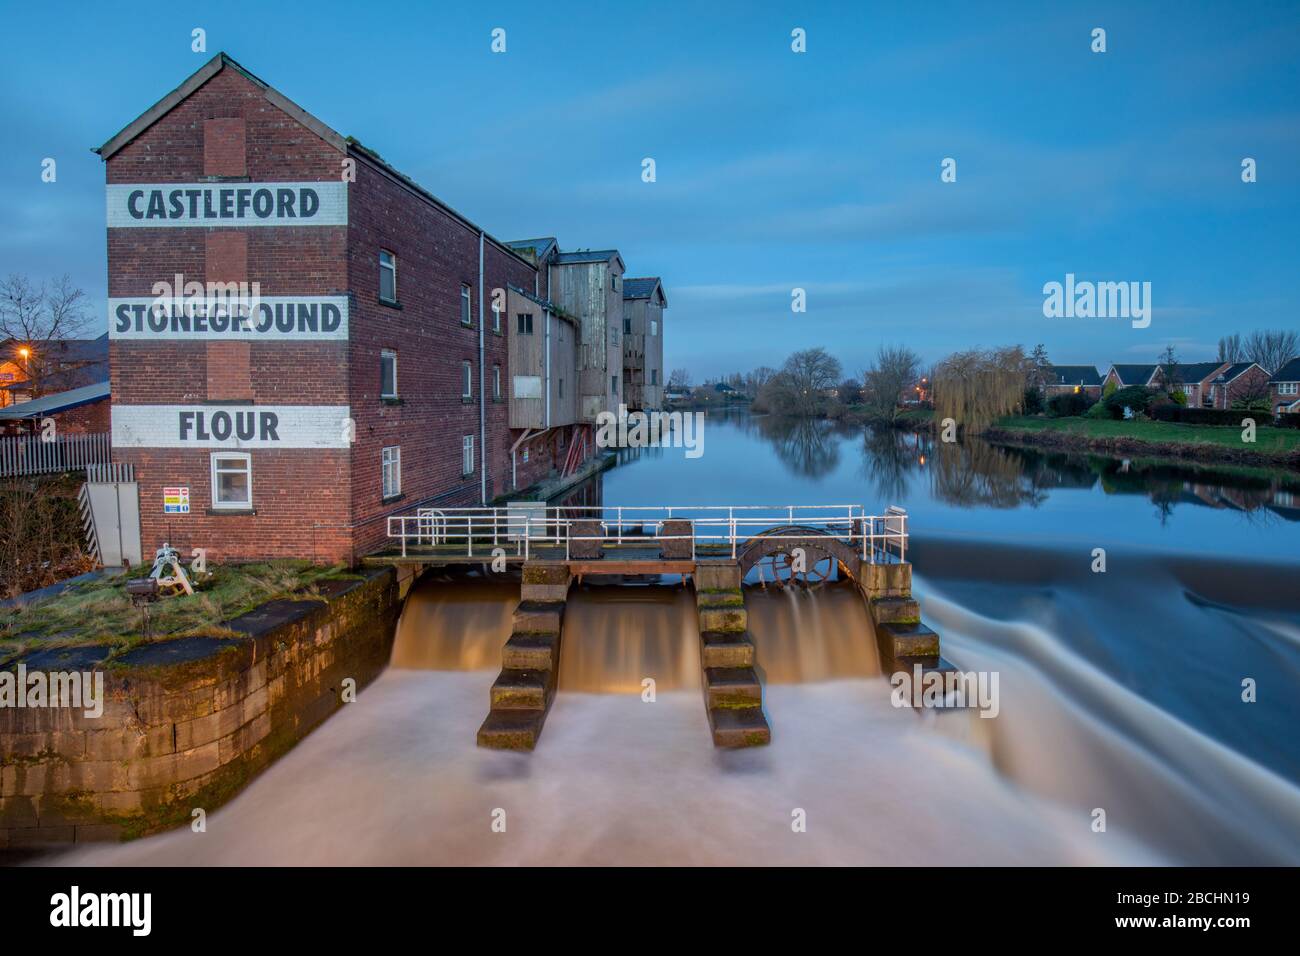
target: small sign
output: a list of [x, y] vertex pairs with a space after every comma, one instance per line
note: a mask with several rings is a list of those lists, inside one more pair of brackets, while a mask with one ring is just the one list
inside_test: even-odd
[[188, 486], [178, 486], [174, 487], [164, 487], [163, 491], [164, 501], [164, 514], [188, 514], [190, 511], [189, 490]]

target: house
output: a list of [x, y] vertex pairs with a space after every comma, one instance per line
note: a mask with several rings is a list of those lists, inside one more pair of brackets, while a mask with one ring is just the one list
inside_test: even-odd
[[0, 407], [17, 402], [25, 402], [41, 395], [65, 391], [108, 379], [109, 339], [107, 332], [96, 339], [57, 339], [36, 343], [19, 342], [12, 339], [0, 344]]
[[1294, 358], [1288, 362], [1271, 377], [1268, 382], [1270, 405], [1275, 414], [1300, 414], [1300, 358]]
[[1112, 364], [1102, 382], [1103, 391], [1113, 384], [1117, 388], [1140, 386], [1152, 388], [1159, 387], [1161, 380], [1161, 370], [1158, 364]]
[[1051, 365], [1046, 368], [1043, 389], [1046, 399], [1058, 394], [1075, 393], [1084, 393], [1094, 400], [1101, 398], [1102, 380], [1095, 366], [1087, 365]]
[[663, 310], [668, 306], [660, 277], [624, 278], [623, 289], [624, 306], [623, 325], [623, 367], [625, 403], [630, 410], [655, 409], [662, 408], [664, 396], [663, 355]]
[[[214, 560], [290, 557], [349, 562], [387, 543], [387, 517], [417, 509], [480, 505], [541, 480], [554, 470], [561, 434], [528, 432], [560, 426], [558, 342], [542, 395], [552, 395], [551, 418], [524, 394], [513, 403], [510, 320], [532, 312], [534, 336], [573, 326], [550, 302], [596, 331], [595, 403], [607, 403], [606, 370], [621, 370], [621, 347], [604, 335], [611, 314], [621, 328], [621, 261], [615, 252], [590, 264], [591, 284], [563, 279], [582, 271], [576, 263], [556, 264], [560, 281], [351, 138], [339, 134], [222, 52], [97, 149], [106, 171], [111, 419], [114, 459], [135, 466], [145, 553], [167, 540], [183, 552], [203, 546]], [[193, 507], [186, 514], [164, 513], [163, 487], [187, 487]], [[161, 304], [154, 287], [179, 275], [186, 285]], [[257, 290], [213, 305], [214, 288]], [[598, 302], [587, 303], [580, 293], [602, 285]]]
[[1204, 407], [1225, 410], [1230, 409], [1234, 402], [1255, 400], [1268, 398], [1270, 391], [1270, 380], [1268, 372], [1256, 363], [1250, 362], [1231, 363], [1211, 380], [1207, 399], [1203, 403]]
[[110, 429], [110, 381], [106, 378], [101, 381], [62, 392], [50, 393], [37, 398], [0, 408], [0, 431], [6, 434], [37, 434], [42, 432], [46, 421], [54, 421], [56, 435], [91, 434], [107, 434]]
[[1214, 379], [1229, 367], [1231, 363], [1214, 361], [1210, 362], [1186, 363], [1177, 365], [1172, 375], [1178, 379], [1177, 387], [1186, 395], [1188, 407], [1211, 407], [1211, 385]]

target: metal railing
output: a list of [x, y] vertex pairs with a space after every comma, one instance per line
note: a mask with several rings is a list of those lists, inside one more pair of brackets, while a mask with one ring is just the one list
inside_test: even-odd
[[[526, 560], [562, 551], [566, 560], [570, 558], [572, 543], [591, 542], [614, 546], [652, 545], [670, 541], [690, 541], [692, 559], [701, 546], [735, 556], [748, 540], [761, 535], [768, 540], [807, 540], [816, 535], [830, 536], [852, 547], [868, 563], [905, 562], [908, 535], [906, 510], [892, 506], [882, 515], [870, 515], [859, 505], [703, 506], [545, 506], [540, 503], [517, 503], [513, 506], [446, 509], [419, 509], [413, 514], [388, 516], [387, 533], [406, 558], [412, 548], [487, 559], [502, 548], [508, 557]], [[689, 522], [689, 533], [664, 534], [664, 523], [670, 521]], [[589, 533], [595, 523], [599, 533]]]
[[111, 442], [109, 433], [61, 435], [48, 441], [39, 435], [0, 438], [0, 478], [5, 478], [79, 470], [89, 465], [108, 462], [111, 456]]

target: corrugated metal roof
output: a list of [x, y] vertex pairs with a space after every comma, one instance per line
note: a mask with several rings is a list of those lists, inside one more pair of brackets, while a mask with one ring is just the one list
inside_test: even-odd
[[0, 420], [19, 420], [53, 414], [110, 397], [110, 384], [108, 380], [72, 390], [44, 396], [0, 409]]

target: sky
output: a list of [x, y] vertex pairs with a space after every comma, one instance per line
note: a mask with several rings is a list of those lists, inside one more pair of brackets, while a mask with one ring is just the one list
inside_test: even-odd
[[[90, 149], [98, 147], [221, 50], [339, 132], [352, 135], [499, 239], [557, 236], [563, 249], [618, 248], [632, 276], [659, 275], [667, 293], [665, 367], [689, 369], [693, 381], [781, 362], [794, 350], [823, 346], [853, 375], [885, 344], [907, 344], [929, 364], [960, 348], [1042, 344], [1059, 365], [1153, 361], [1171, 343], [1182, 361], [1212, 360], [1219, 336], [1261, 328], [1299, 328], [1300, 3], [675, 3], [344, 3], [71, 5], [0, 0], [0, 102], [7, 145], [0, 153], [0, 270], [39, 279], [68, 274], [89, 296], [97, 332], [107, 328], [103, 163]], [[1045, 317], [1043, 286], [1070, 273], [1082, 281], [1151, 282], [1152, 322], [1144, 329], [1123, 318]], [[1242, 160], [1255, 159], [1257, 182], [1242, 182]], [[206, 53], [191, 50], [193, 29], [206, 30]], [[45, 158], [57, 160], [55, 183], [40, 179]], [[506, 52], [491, 52], [495, 28], [505, 29]], [[794, 289], [806, 290], [806, 312], [791, 310]], [[941, 181], [942, 162], [956, 160], [956, 181]], [[806, 53], [792, 50], [794, 29], [806, 31]], [[1106, 52], [1093, 52], [1095, 28], [1105, 29]], [[655, 160], [655, 182], [642, 181], [646, 158]]]

